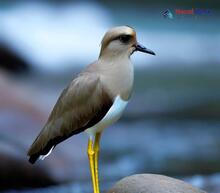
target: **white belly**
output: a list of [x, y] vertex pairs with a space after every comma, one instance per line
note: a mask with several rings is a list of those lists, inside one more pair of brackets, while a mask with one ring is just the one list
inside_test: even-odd
[[92, 127], [84, 131], [90, 135], [88, 136], [92, 137], [96, 134], [94, 133], [100, 132], [105, 128], [117, 121], [121, 116], [128, 102], [129, 101], [126, 101], [122, 100], [120, 96], [117, 96], [114, 101], [113, 105], [112, 106], [109, 110], [105, 116], [102, 120]]

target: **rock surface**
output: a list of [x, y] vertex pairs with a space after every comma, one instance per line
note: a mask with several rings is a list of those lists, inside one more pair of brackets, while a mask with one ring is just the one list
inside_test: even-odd
[[200, 190], [196, 188], [191, 185], [184, 182], [183, 181], [172, 178], [166, 176], [153, 174], [139, 174], [135, 175], [124, 178], [117, 183], [116, 184], [113, 188], [108, 191], [108, 193], [205, 193], [205, 191]]

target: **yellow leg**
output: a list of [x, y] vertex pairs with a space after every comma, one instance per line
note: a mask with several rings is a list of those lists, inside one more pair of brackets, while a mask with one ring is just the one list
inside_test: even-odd
[[97, 193], [100, 193], [99, 188], [99, 180], [98, 165], [99, 149], [99, 144], [101, 136], [101, 133], [97, 133], [95, 137], [94, 147], [95, 159], [94, 158], [95, 166], [95, 171], [96, 185], [96, 189]]
[[96, 187], [96, 178], [95, 171], [94, 156], [95, 154], [93, 148], [93, 142], [91, 138], [90, 140], [89, 138], [87, 151], [89, 160], [91, 174], [93, 186], [94, 193], [98, 193]]

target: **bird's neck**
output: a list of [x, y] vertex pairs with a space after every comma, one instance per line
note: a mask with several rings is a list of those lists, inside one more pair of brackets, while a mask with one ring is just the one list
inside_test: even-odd
[[101, 57], [99, 58], [100, 64], [100, 68], [104, 78], [104, 81], [109, 89], [110, 89], [114, 96], [120, 94], [121, 98], [127, 101], [130, 97], [133, 87], [134, 72], [133, 71], [133, 65], [130, 60], [130, 57], [127, 55], [119, 55], [116, 57], [111, 57], [113, 58], [107, 57]]

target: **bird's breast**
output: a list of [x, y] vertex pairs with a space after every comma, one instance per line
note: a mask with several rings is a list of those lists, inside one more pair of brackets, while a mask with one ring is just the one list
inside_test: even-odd
[[128, 101], [131, 95], [133, 89], [133, 85], [134, 75], [133, 65], [130, 61], [130, 60], [125, 61], [127, 62], [123, 62], [119, 61], [114, 63], [110, 69], [110, 67], [106, 70], [104, 70], [102, 75], [101, 76], [101, 77], [103, 84], [108, 91], [113, 95], [111, 96], [116, 96], [120, 95], [121, 99], [125, 100], [123, 101]]
[[120, 118], [124, 110], [127, 105], [128, 101], [123, 100], [119, 95], [115, 98], [115, 99], [113, 104], [107, 113], [102, 120], [92, 127], [86, 130], [86, 131], [90, 136], [94, 136], [95, 133], [100, 132], [105, 128], [114, 123]]

